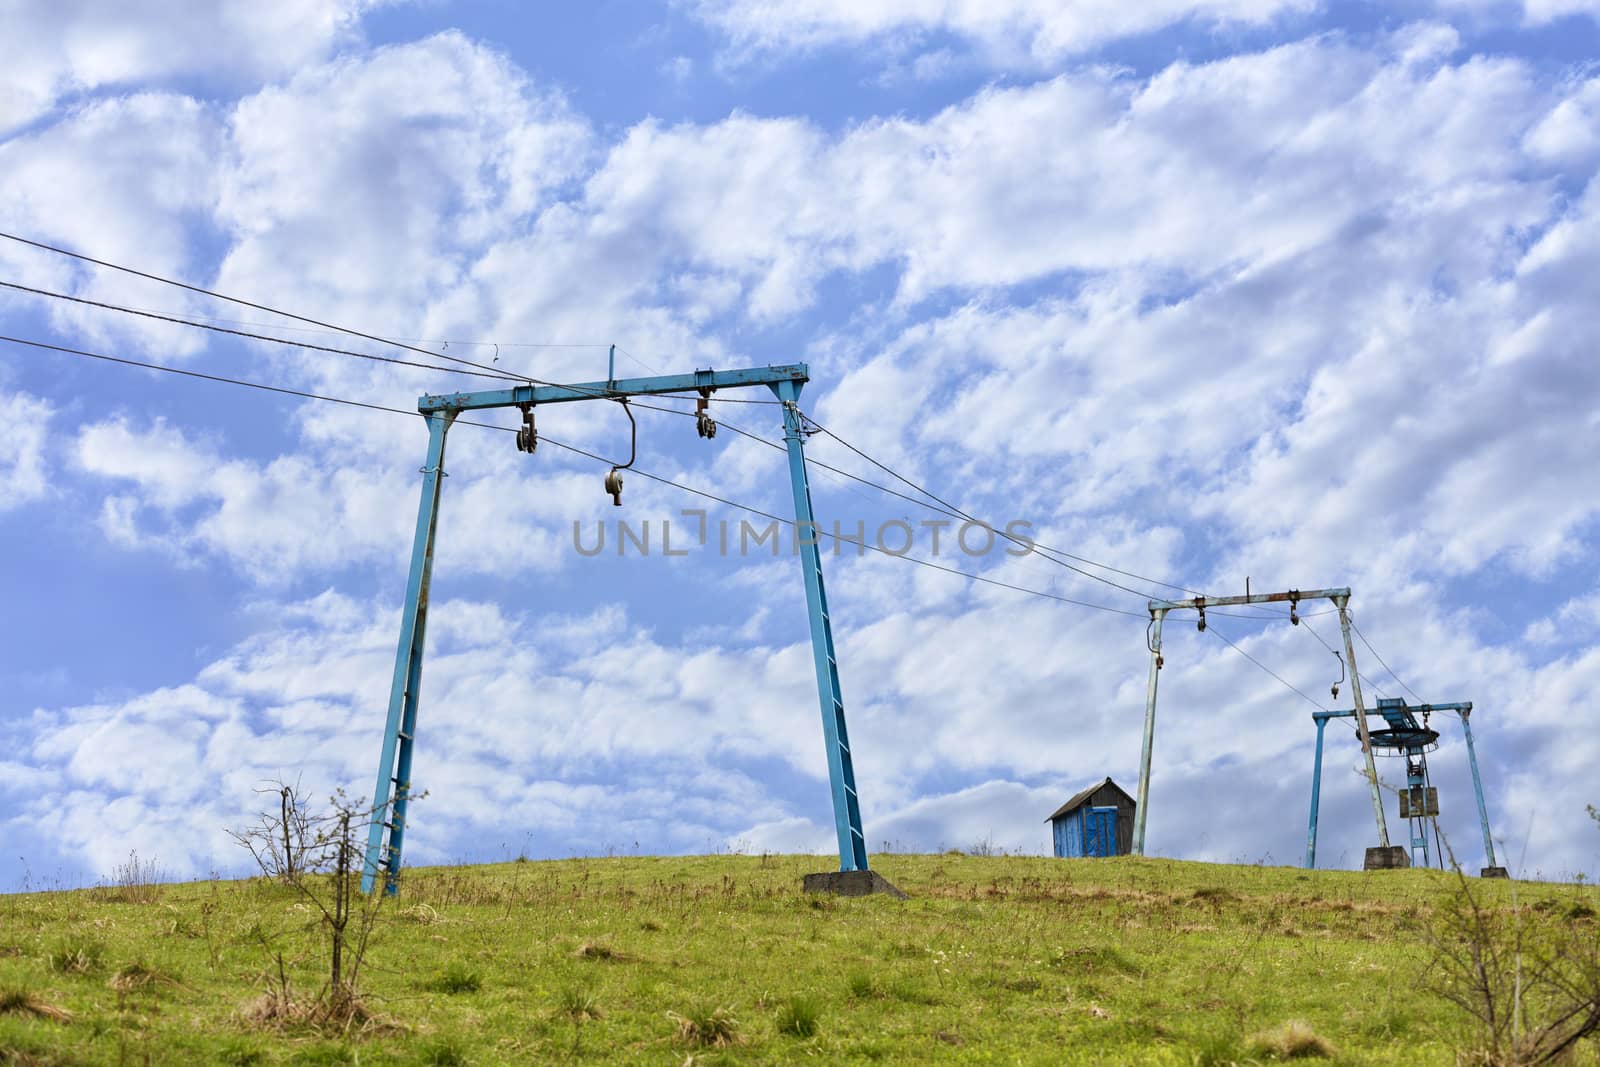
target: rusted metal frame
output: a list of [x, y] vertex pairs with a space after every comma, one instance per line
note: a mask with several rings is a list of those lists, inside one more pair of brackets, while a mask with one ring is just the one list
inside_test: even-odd
[[1389, 849], [1390, 843], [1373, 752], [1371, 746], [1366, 712], [1361, 687], [1361, 678], [1355, 659], [1350, 623], [1347, 609], [1349, 594], [1347, 589], [1343, 594], [1332, 598], [1338, 612], [1346, 655], [1346, 662], [1356, 714], [1355, 718], [1363, 751], [1364, 761], [1379, 839], [1379, 847]]
[[1150, 625], [1148, 645], [1151, 657], [1147, 689], [1147, 700], [1141, 751], [1140, 773], [1137, 794], [1132, 854], [1138, 856], [1144, 855], [1145, 830], [1153, 747], [1155, 712], [1159, 673], [1162, 667], [1161, 644], [1162, 625], [1168, 609], [1152, 605], [1151, 609], [1152, 621]]
[[1351, 594], [1349, 587], [1312, 590], [1293, 590], [1275, 593], [1220, 597], [1210, 597], [1200, 596], [1188, 599], [1167, 601], [1153, 600], [1149, 602], [1150, 610], [1172, 610], [1186, 608], [1191, 609], [1273, 603], [1294, 602], [1321, 599], [1348, 598]]
[[[1275, 593], [1246, 593], [1241, 597], [1193, 597], [1188, 600], [1150, 600], [1150, 679], [1144, 699], [1144, 743], [1139, 751], [1139, 803], [1133, 817], [1133, 856], [1144, 856], [1144, 826], [1149, 809], [1150, 787], [1150, 759], [1155, 748], [1155, 694], [1158, 674], [1162, 668], [1162, 625], [1168, 611], [1197, 610], [1204, 624], [1206, 608], [1231, 608], [1235, 606], [1280, 603], [1296, 605], [1303, 600], [1333, 600], [1335, 605], [1350, 598], [1349, 586], [1337, 589], [1291, 589]], [[1390, 836], [1382, 822], [1382, 806], [1378, 804], [1379, 834], [1387, 845]], [[1373, 798], [1378, 797], [1378, 768], [1373, 767]], [[1346, 627], [1346, 645], [1349, 645], [1349, 627]], [[1357, 703], [1361, 693], [1357, 688]]]
[[417, 408], [425, 414], [442, 410], [461, 411], [548, 404], [639, 395], [651, 395], [763, 385], [775, 386], [783, 382], [804, 383], [809, 380], [808, 366], [804, 363], [724, 371], [704, 370], [686, 374], [559, 385], [527, 385], [507, 389], [421, 396]]

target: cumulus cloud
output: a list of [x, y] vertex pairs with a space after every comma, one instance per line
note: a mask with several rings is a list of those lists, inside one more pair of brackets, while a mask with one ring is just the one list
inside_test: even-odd
[[[512, 615], [492, 603], [449, 600], [434, 605], [415, 770], [418, 787], [432, 791], [409, 837], [414, 862], [498, 855], [503, 846], [549, 856], [642, 842], [648, 851], [701, 851], [719, 846], [830, 852], [832, 833], [808, 647], [676, 647], [657, 639], [614, 608], [588, 616]], [[183, 682], [118, 700], [38, 711], [7, 726], [11, 748], [48, 775], [5, 780], [16, 799], [11, 829], [50, 836], [107, 871], [132, 846], [183, 874], [238, 867], [221, 830], [247, 820], [260, 781], [286, 775], [320, 793], [341, 785], [363, 794], [375, 758], [392, 664], [396, 612], [383, 605], [331, 593], [253, 608], [267, 623]], [[1035, 854], [1049, 848], [1044, 819], [1074, 789], [1110, 773], [1131, 790], [1136, 780], [1140, 674], [1141, 627], [1109, 628], [1015, 601], [971, 604], [944, 617], [928, 611], [840, 631], [841, 660], [869, 844], [906, 850], [980, 846]], [[1150, 812], [1151, 848], [1159, 854], [1228, 861], [1299, 862], [1313, 732], [1308, 714], [1224, 645], [1172, 629]], [[1598, 668], [1592, 651], [1534, 669], [1455, 637], [1451, 662], [1484, 664], [1458, 680], [1480, 703], [1475, 721], [1496, 833], [1520, 850], [1525, 827], [1514, 822], [1538, 782], [1544, 819], [1530, 855], [1549, 874], [1587, 869], [1593, 858], [1582, 834], [1581, 770], [1600, 753], [1511, 708], [1569, 706]], [[1374, 837], [1355, 744], [1335, 726], [1328, 737], [1321, 846], [1324, 865], [1340, 865]], [[1450, 722], [1433, 764], [1458, 854], [1476, 855], [1476, 817], [1460, 734]], [[1291, 664], [1301, 634], [1288, 627], [1249, 637], [1230, 624], [1251, 653]], [[131, 771], [125, 758], [131, 742], [142, 756]], [[1508, 768], [1540, 766], [1544, 778]], [[1250, 787], [1216, 789], [1219, 779]]]
[[7, 34], [12, 46], [4, 72], [0, 72], [0, 135], [45, 114], [64, 96], [112, 87], [199, 76], [237, 86], [274, 78], [318, 59], [342, 43], [353, 40], [362, 14], [387, 0], [285, 0], [268, 5], [239, 0], [200, 5], [174, 0], [146, 0], [136, 5], [90, 3], [83, 0], [21, 0], [7, 9]]
[[[120, 417], [80, 427], [74, 455], [78, 469], [114, 490], [101, 503], [99, 522], [108, 539], [125, 547], [155, 549], [191, 565], [212, 557], [226, 560], [254, 581], [277, 586], [313, 574], [376, 562], [400, 566], [410, 552], [418, 487], [418, 451], [391, 457], [388, 463], [343, 459], [335, 451], [293, 451], [262, 462], [231, 455], [219, 441], [193, 438], [163, 418], [143, 427]], [[439, 558], [455, 572], [494, 573], [512, 569], [550, 570], [576, 559], [569, 542], [572, 518], [601, 512], [597, 481], [570, 470], [541, 476], [509, 468], [505, 438], [488, 468], [465, 465], [443, 496]], [[514, 490], [538, 476], [539, 492]]]
[[588, 127], [556, 94], [535, 89], [524, 74], [502, 55], [453, 32], [303, 70], [281, 86], [270, 87], [239, 102], [229, 117], [229, 162], [220, 175], [219, 221], [234, 238], [217, 279], [224, 289], [231, 287], [317, 314], [382, 324], [389, 333], [411, 333], [422, 324], [418, 310], [454, 282], [484, 245], [548, 202], [554, 191], [573, 178], [588, 149]]
[[[769, 658], [739, 654], [721, 665], [745, 675], [766, 698], [734, 700], [729, 689], [704, 686], [706, 663], [677, 661], [676, 672], [656, 669], [677, 658], [614, 613], [589, 617], [520, 619], [487, 604], [443, 600], [431, 613], [428, 687], [416, 767], [418, 789], [434, 790], [410, 840], [417, 859], [459, 857], [461, 842], [536, 839], [540, 854], [592, 850], [596, 841], [646, 840], [654, 851], [713, 848], [737, 817], [781, 813], [782, 807], [739, 765], [718, 758], [732, 750], [779, 760], [799, 748], [787, 731], [758, 729], [778, 718], [786, 695], [805, 693], [810, 656], [798, 647]], [[239, 866], [222, 832], [247, 820], [259, 782], [283, 776], [321, 795], [341, 785], [363, 794], [377, 759], [398, 613], [329, 592], [308, 600], [270, 606], [274, 622], [199, 671], [191, 681], [122, 700], [39, 712], [8, 728], [31, 761], [52, 771], [48, 787], [17, 801], [12, 824], [80, 851], [104, 872], [133, 846], [181, 875]], [[821, 763], [820, 744], [808, 743], [806, 765]], [[0, 788], [33, 788], [26, 775]], [[95, 808], [109, 809], [116, 817], [91, 819]], [[136, 766], [126, 764], [130, 747], [141, 754]], [[598, 638], [608, 650], [587, 656]]]
[[55, 412], [54, 406], [46, 400], [24, 393], [0, 393], [0, 420], [9, 428], [0, 440], [0, 512], [17, 508], [47, 495], [51, 485], [51, 475], [45, 459], [45, 449], [51, 419]]
[[[196, 233], [209, 225], [216, 194], [216, 159], [221, 147], [221, 127], [213, 108], [189, 97], [159, 93], [137, 93], [130, 96], [84, 103], [54, 124], [0, 143], [0, 165], [6, 172], [7, 195], [0, 207], [0, 228], [27, 238], [116, 261], [136, 263], [151, 272], [193, 276], [197, 266]], [[33, 287], [143, 308], [157, 307], [180, 315], [201, 307], [191, 295], [69, 260], [12, 241], [0, 242], [0, 265], [9, 277]], [[43, 314], [57, 329], [93, 343], [132, 343], [138, 350], [170, 357], [192, 355], [204, 346], [192, 332], [148, 319], [124, 317], [6, 289], [0, 292], [0, 309]]]
[[1315, 9], [1315, 0], [1155, 0], [1134, 5], [1104, 0], [1066, 4], [1042, 0], [881, 0], [869, 3], [833, 0], [775, 3], [770, 0], [697, 0], [690, 7], [696, 16], [726, 35], [734, 48], [767, 52], [812, 49], [821, 46], [871, 42], [904, 51], [935, 34], [950, 34], [973, 44], [994, 63], [1041, 65], [1092, 50], [1109, 42], [1187, 23], [1207, 27], [1267, 24], [1286, 15]]

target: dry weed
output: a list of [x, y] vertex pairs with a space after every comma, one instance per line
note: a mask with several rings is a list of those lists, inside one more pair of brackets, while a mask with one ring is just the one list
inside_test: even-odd
[[1337, 1051], [1332, 1044], [1320, 1036], [1304, 1021], [1292, 1020], [1275, 1029], [1257, 1034], [1250, 1038], [1249, 1045], [1251, 1052], [1257, 1055], [1277, 1060], [1312, 1058], [1332, 1058], [1337, 1055]]
[[0, 1015], [12, 1014], [23, 1015], [46, 1020], [64, 1023], [70, 1022], [73, 1017], [71, 1012], [36, 995], [24, 990], [11, 989], [0, 991]]

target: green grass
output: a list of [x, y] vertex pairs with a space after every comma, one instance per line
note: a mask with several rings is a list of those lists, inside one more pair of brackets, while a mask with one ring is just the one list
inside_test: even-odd
[[[318, 917], [288, 887], [255, 880], [0, 897], [0, 1064], [525, 1064], [576, 1060], [649, 1064], [841, 1063], [1240, 1064], [1296, 1060], [1337, 1064], [1453, 1064], [1465, 1029], [1458, 1010], [1424, 991], [1428, 953], [1416, 932], [1455, 883], [1437, 871], [1323, 872], [1132, 859], [1073, 861], [947, 855], [878, 857], [874, 864], [912, 900], [811, 898], [799, 891], [800, 875], [824, 866], [817, 858], [720, 856], [578, 860], [408, 871], [401, 894], [376, 931], [361, 978], [369, 1020], [348, 1035], [264, 1027], [250, 1009], [277, 987], [278, 953], [296, 996], [313, 998], [321, 987], [325, 944]], [[1525, 884], [1516, 887], [1528, 923], [1597, 925], [1595, 888]], [[1495, 906], [1510, 907], [1510, 884], [1474, 883]], [[1592, 1041], [1570, 1062], [1600, 1064]]]

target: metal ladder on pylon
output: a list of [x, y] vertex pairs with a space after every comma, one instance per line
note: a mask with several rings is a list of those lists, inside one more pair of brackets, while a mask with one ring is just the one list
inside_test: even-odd
[[796, 511], [795, 536], [802, 559], [823, 722], [841, 870], [868, 870], [869, 866], [854, 773], [829, 612], [818, 546], [820, 535], [814, 516], [803, 448], [805, 432], [797, 402], [800, 389], [796, 383], [787, 382], [771, 387], [784, 404], [785, 433]]
[[[828, 679], [831, 701], [832, 730], [825, 729], [831, 743], [837, 750], [850, 836], [850, 851], [858, 869], [867, 869], [868, 863], [845, 715], [827, 601], [824, 579], [819, 566], [815, 571], [827, 655]], [[809, 498], [809, 484], [806, 491]]]

